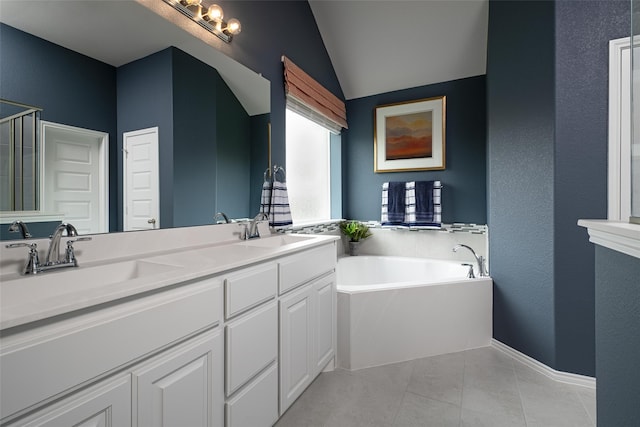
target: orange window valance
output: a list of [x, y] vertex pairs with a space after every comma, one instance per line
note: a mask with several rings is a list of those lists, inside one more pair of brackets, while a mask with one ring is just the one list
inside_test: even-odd
[[284, 65], [284, 77], [285, 91], [287, 99], [287, 107], [312, 120], [336, 133], [340, 133], [342, 128], [348, 128], [346, 117], [346, 110], [344, 102], [339, 99], [285, 56], [283, 56], [282, 61]]

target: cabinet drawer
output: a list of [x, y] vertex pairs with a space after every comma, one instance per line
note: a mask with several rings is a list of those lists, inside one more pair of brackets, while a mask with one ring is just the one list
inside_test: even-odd
[[273, 425], [278, 418], [278, 365], [274, 364], [235, 396], [226, 403], [226, 427], [268, 427]]
[[251, 312], [227, 325], [226, 330], [226, 392], [227, 396], [231, 395], [241, 386], [271, 363], [276, 360], [278, 349], [278, 317], [277, 302], [273, 302]]
[[260, 303], [273, 298], [277, 292], [278, 271], [276, 263], [271, 263], [243, 270], [228, 276], [225, 280], [225, 317], [230, 318]]
[[279, 276], [280, 280], [279, 285], [279, 292], [282, 294], [329, 271], [334, 270], [337, 258], [335, 244], [330, 244], [296, 254], [285, 258], [279, 261]]

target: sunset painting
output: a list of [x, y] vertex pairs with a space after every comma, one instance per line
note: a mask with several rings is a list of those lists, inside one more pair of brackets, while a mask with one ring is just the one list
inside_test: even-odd
[[385, 155], [387, 160], [428, 158], [432, 157], [432, 139], [433, 111], [424, 111], [415, 113], [395, 116], [388, 116], [385, 118], [386, 124], [385, 128], [386, 146]]
[[425, 170], [444, 170], [446, 161], [445, 141], [446, 131], [446, 96], [433, 97], [376, 106], [374, 112], [374, 173], [399, 172]]

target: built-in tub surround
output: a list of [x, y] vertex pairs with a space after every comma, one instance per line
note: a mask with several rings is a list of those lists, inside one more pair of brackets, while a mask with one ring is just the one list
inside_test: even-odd
[[338, 262], [337, 275], [338, 305], [338, 335], [337, 358], [338, 366], [352, 370], [460, 351], [490, 345], [492, 334], [492, 279], [487, 278], [466, 279], [467, 268], [456, 262], [428, 259], [370, 256], [342, 257]]
[[488, 229], [484, 225], [469, 227], [448, 225], [439, 230], [419, 230], [380, 228], [370, 228], [372, 236], [361, 242], [360, 249], [360, 254], [367, 255], [395, 256], [449, 260], [475, 264], [476, 260], [469, 251], [452, 252], [453, 247], [458, 244], [464, 244], [470, 246], [480, 256], [485, 256], [487, 270], [489, 269], [488, 250]]

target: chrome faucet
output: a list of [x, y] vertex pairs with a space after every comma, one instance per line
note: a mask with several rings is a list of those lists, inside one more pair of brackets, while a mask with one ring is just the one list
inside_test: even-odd
[[263, 220], [267, 220], [269, 219], [267, 215], [263, 212], [259, 212], [254, 218], [251, 222], [248, 229], [248, 233], [245, 235], [245, 239], [249, 239], [260, 238], [260, 236], [258, 228], [258, 221], [262, 219]]
[[[55, 228], [50, 242], [45, 263], [40, 265], [36, 243], [23, 243], [23, 242], [5, 245], [8, 248], [29, 247], [29, 257], [23, 270], [23, 274], [36, 274], [50, 270], [67, 267], [77, 267], [78, 265], [73, 246], [73, 242], [91, 240], [91, 237], [77, 237], [78, 234], [76, 229], [73, 225], [66, 223], [62, 223]], [[63, 258], [60, 253], [60, 240], [64, 231], [66, 231], [68, 237], [76, 237], [78, 238], [68, 240], [66, 244], [66, 250]]]
[[218, 218], [221, 217], [223, 218], [224, 222], [225, 223], [229, 224], [231, 222], [227, 215], [223, 212], [217, 212], [214, 216], [213, 221], [214, 219], [214, 224], [218, 224], [221, 222], [218, 222]]
[[32, 237], [25, 223], [19, 220], [15, 220], [9, 227], [8, 231], [11, 232], [20, 232], [22, 236], [23, 239], [27, 239]]
[[[478, 256], [474, 250], [469, 246], [462, 244], [458, 244], [453, 247], [453, 252], [457, 252], [461, 248], [465, 248], [469, 250], [473, 255], [478, 263], [479, 277], [487, 277], [488, 275], [485, 265], [485, 260], [483, 256]], [[473, 270], [471, 269], [469, 273], [468, 277], [473, 277]], [[465, 265], [469, 264], [462, 264]]]
[[61, 258], [60, 251], [60, 240], [64, 231], [66, 231], [68, 237], [76, 237], [78, 234], [76, 228], [72, 225], [68, 223], [63, 222], [56, 227], [52, 236], [50, 236], [50, 242], [47, 254], [45, 261], [45, 265], [51, 265], [59, 263], [65, 261]]

